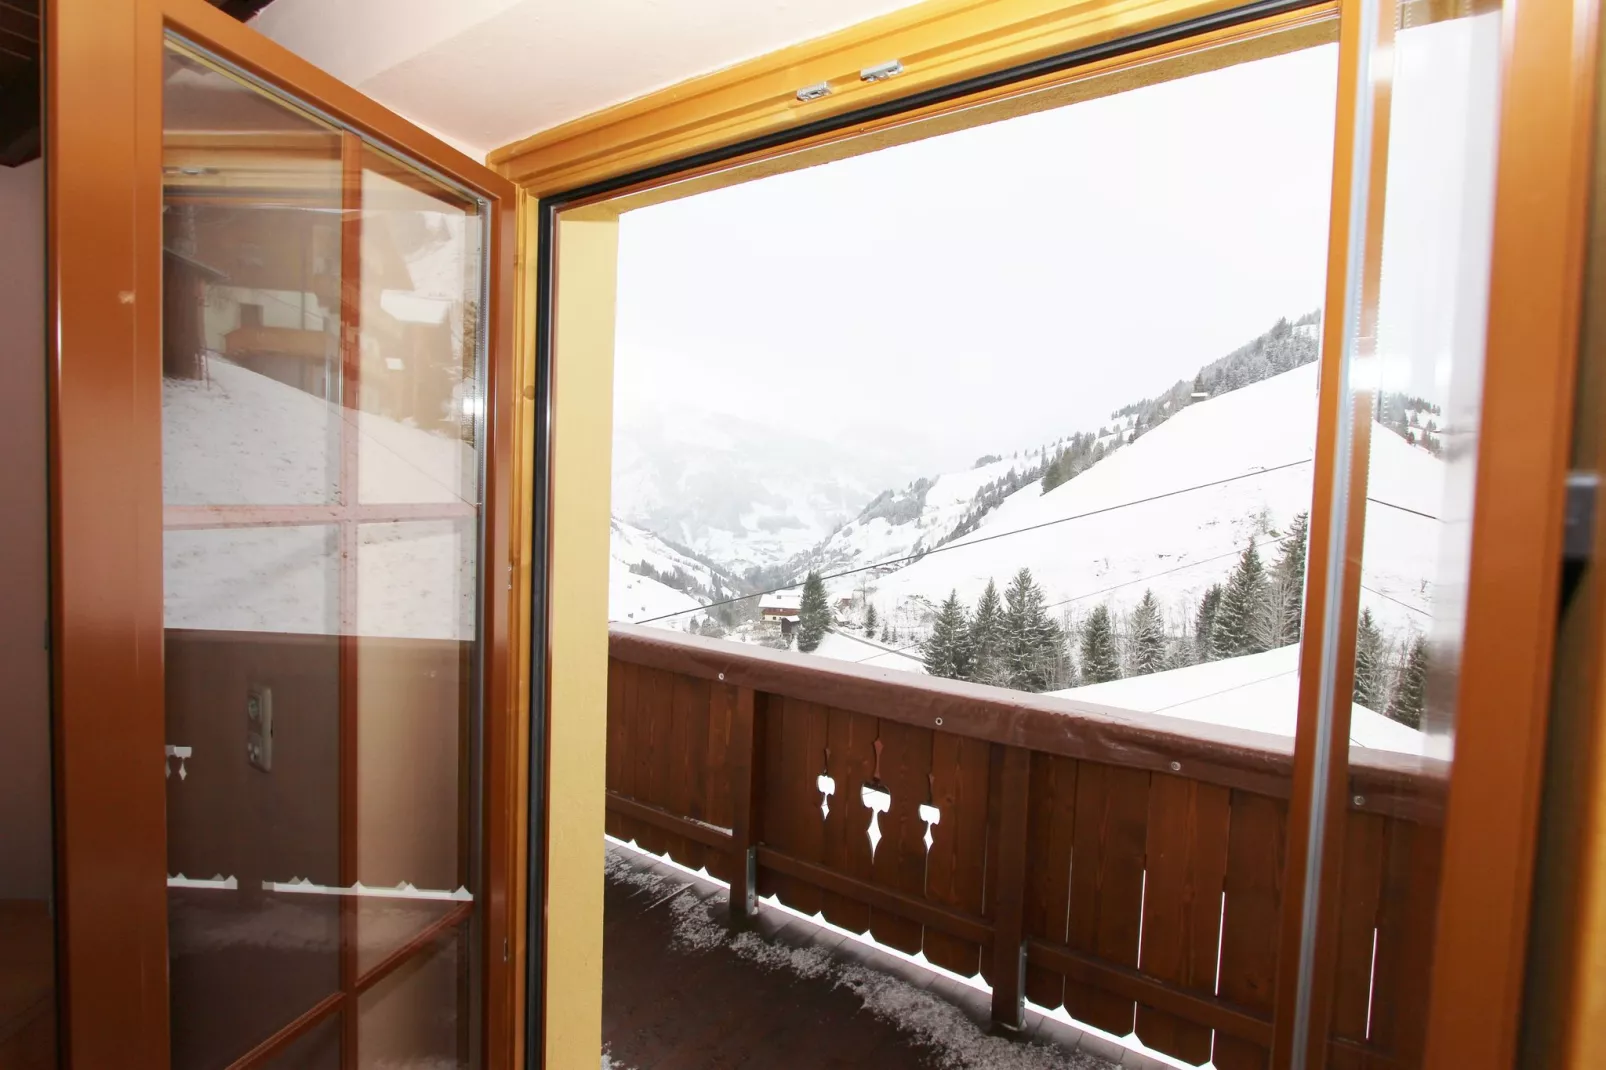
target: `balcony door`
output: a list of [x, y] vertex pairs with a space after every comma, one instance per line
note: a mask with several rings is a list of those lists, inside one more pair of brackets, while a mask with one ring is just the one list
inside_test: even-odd
[[58, 0], [50, 24], [55, 355], [58, 741], [66, 972], [64, 1043], [71, 1065], [205, 1069], [508, 1066], [513, 1058], [510, 725], [508, 674], [509, 569], [512, 189], [489, 172], [196, 0]]

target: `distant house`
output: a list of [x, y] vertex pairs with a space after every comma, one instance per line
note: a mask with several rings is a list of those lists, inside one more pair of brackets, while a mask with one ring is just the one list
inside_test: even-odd
[[793, 627], [800, 619], [801, 591], [795, 590], [777, 592], [761, 596], [759, 605], [761, 621], [778, 629], [784, 635], [790, 635]]

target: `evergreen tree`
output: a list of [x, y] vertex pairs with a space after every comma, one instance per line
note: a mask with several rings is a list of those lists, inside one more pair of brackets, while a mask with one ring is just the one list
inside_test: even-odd
[[1021, 568], [1004, 593], [1003, 634], [1003, 662], [1008, 686], [1014, 689], [1035, 692], [1046, 690], [1058, 659], [1062, 638], [1057, 624], [1048, 617], [1044, 608], [1045, 600], [1041, 588], [1036, 585], [1028, 568]]
[[990, 579], [980, 598], [970, 624], [971, 638], [970, 646], [972, 660], [971, 679], [981, 683], [1002, 684], [1006, 678], [1001, 668], [1004, 638], [1003, 610], [995, 583]]
[[823, 582], [818, 573], [810, 570], [804, 585], [800, 609], [797, 642], [798, 650], [805, 652], [811, 652], [818, 648], [830, 626], [831, 616]]
[[876, 631], [878, 622], [876, 610], [874, 604], [867, 604], [865, 618], [865, 635], [872, 638], [876, 635]]
[[1255, 616], [1264, 611], [1266, 580], [1265, 571], [1252, 538], [1225, 586], [1211, 631], [1210, 646], [1213, 660], [1261, 652], [1268, 648], [1256, 633]]
[[1273, 581], [1277, 588], [1281, 620], [1278, 646], [1300, 641], [1302, 624], [1304, 579], [1309, 531], [1309, 512], [1301, 512], [1294, 517], [1283, 541], [1278, 561], [1273, 569]]
[[892, 636], [889, 624], [883, 623], [881, 630], [880, 639], [883, 643], [892, 643]]
[[1401, 664], [1394, 691], [1386, 712], [1389, 717], [1412, 728], [1420, 729], [1424, 705], [1428, 656], [1426, 639], [1418, 634], [1412, 640]]
[[1166, 639], [1159, 605], [1151, 590], [1145, 590], [1144, 596], [1132, 614], [1131, 660], [1133, 675], [1143, 675], [1164, 669], [1166, 660]]
[[1093, 609], [1083, 626], [1080, 645], [1081, 675], [1084, 683], [1089, 684], [1105, 682], [1120, 678], [1121, 674], [1110, 615], [1107, 606], [1101, 604]]
[[1216, 657], [1213, 652], [1212, 639], [1215, 624], [1223, 594], [1223, 587], [1218, 583], [1208, 588], [1202, 597], [1195, 620], [1194, 636], [1197, 663], [1212, 660]]
[[954, 679], [969, 679], [971, 668], [969, 624], [966, 611], [959, 601], [956, 592], [952, 592], [942, 605], [936, 618], [931, 636], [922, 644], [925, 668], [930, 675]]
[[1386, 666], [1387, 654], [1385, 642], [1369, 609], [1363, 609], [1359, 617], [1356, 641], [1356, 658], [1353, 691], [1353, 702], [1375, 711], [1386, 710]]

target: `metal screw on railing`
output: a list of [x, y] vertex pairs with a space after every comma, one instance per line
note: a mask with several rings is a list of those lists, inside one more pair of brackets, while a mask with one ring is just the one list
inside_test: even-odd
[[1353, 804], [1357, 807], [1361, 807], [1365, 805], [1366, 801], [1365, 797], [1362, 795], [1357, 795], [1353, 797]]
[[718, 680], [722, 682], [725, 680], [725, 674], [721, 672], [718, 675]]
[[935, 718], [935, 725], [939, 727], [943, 726], [943, 718], [939, 716]]
[[1171, 761], [1169, 765], [1170, 770], [1174, 772], [1180, 771], [1181, 767], [1181, 763], [1178, 761]]

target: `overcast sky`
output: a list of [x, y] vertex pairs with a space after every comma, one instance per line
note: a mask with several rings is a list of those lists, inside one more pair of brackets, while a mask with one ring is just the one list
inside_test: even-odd
[[1157, 393], [1272, 325], [1321, 306], [1325, 273], [1337, 46], [1323, 46], [943, 136], [631, 212], [621, 226], [616, 384], [620, 422], [644, 406], [713, 408], [894, 448], [915, 466], [933, 472], [1100, 425], [1118, 405]]

